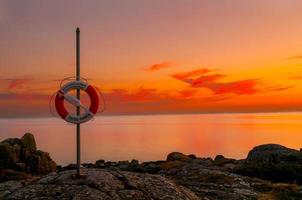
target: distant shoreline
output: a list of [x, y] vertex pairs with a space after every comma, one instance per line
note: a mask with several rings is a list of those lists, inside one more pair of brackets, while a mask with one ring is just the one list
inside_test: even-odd
[[[235, 115], [262, 114], [302, 114], [302, 111], [278, 111], [268, 112], [262, 111], [264, 112], [258, 111], [254, 111], [256, 112], [205, 112], [185, 113], [156, 113], [136, 114], [99, 114], [95, 116], [98, 117], [116, 117], [125, 116], [129, 117], [142, 116], [156, 116], [183, 115], [231, 115]], [[19, 119], [40, 119], [38, 118], [47, 119], [55, 119], [59, 117], [51, 116], [30, 116], [32, 117], [26, 116], [16, 116], [18, 117], [8, 116], [6, 117], [0, 116], [0, 120]]]

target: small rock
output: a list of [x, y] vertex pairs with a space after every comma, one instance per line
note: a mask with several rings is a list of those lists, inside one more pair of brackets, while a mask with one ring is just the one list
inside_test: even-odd
[[222, 155], [217, 155], [214, 160], [214, 164], [215, 164], [219, 166], [225, 165], [226, 164], [233, 163], [237, 160], [234, 159], [226, 158]]
[[99, 168], [103, 168], [104, 166], [105, 161], [103, 160], [97, 160], [95, 163], [96, 167]]
[[129, 161], [118, 161], [117, 166], [120, 170], [128, 170], [130, 163]]
[[77, 165], [76, 167], [76, 164], [69, 164], [69, 165], [62, 167], [62, 169], [63, 171], [76, 169]]
[[140, 161], [136, 160], [133, 159], [130, 163], [128, 169], [128, 171], [137, 172], [141, 172], [142, 171], [140, 165], [139, 166], [139, 162]]
[[161, 166], [157, 163], [159, 162], [145, 162], [141, 164], [141, 166], [142, 172], [146, 173], [155, 174], [159, 172], [161, 170], [162, 170]]
[[104, 166], [107, 167], [116, 167], [117, 166], [117, 162], [108, 161], [104, 163]]
[[86, 168], [95, 168], [95, 165], [91, 163], [83, 163], [82, 166]]
[[197, 159], [196, 155], [192, 154], [189, 154], [188, 157], [192, 159]]
[[166, 160], [169, 161], [175, 161], [175, 160], [187, 162], [187, 161], [191, 161], [191, 158], [182, 153], [178, 152], [173, 152], [169, 154], [168, 155]]

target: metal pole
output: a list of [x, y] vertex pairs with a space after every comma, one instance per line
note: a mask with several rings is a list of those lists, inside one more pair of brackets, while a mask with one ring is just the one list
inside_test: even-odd
[[[78, 27], [76, 30], [76, 80], [79, 81], [80, 79], [80, 30]], [[80, 167], [81, 163], [80, 156], [80, 123], [76, 124], [76, 132], [77, 156], [77, 175], [80, 176]], [[76, 92], [77, 99], [81, 100], [80, 99], [80, 89], [77, 89]], [[80, 114], [80, 108], [79, 105], [76, 109], [76, 113], [78, 117]]]

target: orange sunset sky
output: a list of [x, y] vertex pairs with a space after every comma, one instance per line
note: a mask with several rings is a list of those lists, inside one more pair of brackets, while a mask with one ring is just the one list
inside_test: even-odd
[[81, 73], [89, 82], [102, 90], [107, 104], [105, 114], [188, 113], [231, 112], [243, 112], [302, 111], [302, 0], [253, 0], [249, 1], [235, 0], [97, 0], [81, 1], [77, 0], [49, 1], [30, 0], [24, 1], [0, 0], [0, 117], [26, 117], [51, 116], [49, 109], [49, 99], [59, 86], [59, 80], [75, 74], [75, 30], [78, 25], [81, 29]]

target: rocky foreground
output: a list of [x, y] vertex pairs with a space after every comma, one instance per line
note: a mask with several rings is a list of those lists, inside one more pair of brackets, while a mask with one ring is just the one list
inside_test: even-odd
[[193, 200], [197, 199], [210, 200], [218, 200], [222, 199], [231, 200], [259, 199], [264, 200], [285, 199], [302, 199], [302, 152], [275, 144], [270, 144], [258, 146], [251, 150], [246, 159], [238, 160], [226, 158], [221, 155], [216, 156], [215, 159], [209, 158], [199, 158], [194, 155], [187, 155], [177, 152], [170, 153], [165, 161], [146, 162], [140, 163], [136, 160], [114, 162], [99, 160], [94, 163], [83, 164], [82, 172], [86, 177], [78, 178], [73, 177], [75, 165], [70, 165], [63, 167], [57, 166], [47, 153], [37, 150], [34, 138], [31, 134], [26, 134], [20, 139], [8, 139], [0, 142], [0, 199], [82, 199], [130, 199], [137, 200], [166, 199]]

